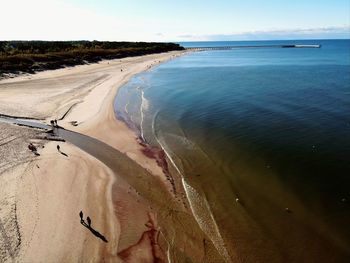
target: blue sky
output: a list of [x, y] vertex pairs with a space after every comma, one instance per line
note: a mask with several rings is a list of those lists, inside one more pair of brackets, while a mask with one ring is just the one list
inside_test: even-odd
[[104, 0], [0, 0], [1, 8], [6, 11], [0, 17], [0, 39], [40, 39], [55, 40], [82, 39], [148, 41], [181, 41], [204, 40], [229, 40], [276, 39], [331, 38], [350, 38], [350, 0], [267, 0], [263, 1], [255, 0], [218, 0], [214, 1], [194, 0]]

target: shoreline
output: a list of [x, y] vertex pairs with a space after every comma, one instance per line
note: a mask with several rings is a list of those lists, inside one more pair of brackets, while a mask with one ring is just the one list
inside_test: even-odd
[[[19, 179], [15, 182], [18, 190], [16, 199], [31, 201], [34, 197], [37, 201], [36, 206], [37, 219], [33, 221], [26, 210], [26, 202], [14, 202], [22, 209], [17, 209], [15, 215], [22, 231], [20, 237], [26, 244], [25, 248], [19, 246], [17, 255], [11, 253], [11, 248], [7, 251], [9, 255], [8, 259], [20, 258], [24, 260], [37, 259], [49, 260], [60, 259], [76, 261], [85, 258], [106, 259], [119, 262], [131, 262], [144, 259], [148, 262], [152, 262], [156, 255], [150, 256], [149, 251], [157, 250], [160, 262], [166, 262], [165, 257], [171, 257], [166, 244], [166, 240], [159, 241], [161, 245], [154, 247], [153, 243], [158, 243], [159, 233], [157, 219], [157, 212], [153, 211], [152, 204], [148, 204], [144, 198], [119, 176], [114, 174], [108, 167], [69, 143], [58, 143], [66, 154], [66, 158], [56, 153], [55, 146], [56, 142], [47, 142], [39, 151], [40, 157], [24, 163], [18, 171], [17, 166], [11, 168], [10, 173], [14, 173]], [[137, 140], [137, 136], [122, 122], [115, 117], [113, 103], [118, 90], [123, 85], [133, 76], [156, 65], [186, 52], [180, 51], [105, 62], [93, 65], [85, 65], [72, 68], [40, 73], [29, 77], [25, 76], [0, 81], [0, 104], [14, 100], [14, 104], [22, 103], [22, 107], [6, 109], [0, 107], [1, 113], [5, 115], [25, 116], [31, 118], [58, 119], [59, 116], [66, 116], [58, 124], [63, 127], [95, 138], [111, 146], [124, 154], [150, 172], [171, 192], [171, 187], [157, 162], [142, 152], [143, 147]], [[64, 245], [55, 248], [55, 243], [65, 236], [58, 233], [56, 238], [51, 238], [47, 243], [45, 252], [40, 252], [39, 248], [43, 245], [43, 236], [56, 228], [49, 223], [57, 218], [66, 223], [65, 229], [69, 229], [78, 222], [79, 209], [86, 211], [96, 224], [104, 227], [97, 229], [103, 233], [108, 233], [108, 245], [96, 244], [96, 240], [87, 233], [77, 233], [80, 227], [75, 231], [80, 240], [87, 238], [90, 249], [83, 247], [76, 251], [70, 251], [70, 248]], [[89, 80], [88, 84], [80, 84], [81, 90], [77, 89], [75, 78], [65, 92], [58, 90], [48, 90], [46, 86], [58, 81], [61, 85], [79, 74], [79, 81], [94, 74], [97, 79]], [[66, 214], [60, 195], [65, 192], [67, 182], [70, 186], [67, 200], [75, 204], [66, 204], [72, 213]], [[18, 93], [29, 87], [39, 95], [35, 98], [29, 93]], [[97, 187], [95, 182], [96, 176], [93, 171], [97, 174], [104, 186]], [[99, 193], [105, 193], [107, 200], [98, 202]], [[50, 207], [54, 203], [61, 207], [62, 214], [57, 214], [57, 207]], [[59, 191], [50, 192], [50, 188], [57, 188]], [[27, 141], [39, 142], [29, 137]], [[58, 100], [47, 103], [53, 97]], [[81, 160], [72, 162], [72, 157]], [[85, 180], [83, 173], [89, 173]], [[77, 192], [84, 193], [84, 197], [80, 196]], [[143, 253], [136, 253], [140, 248]], [[37, 108], [31, 108], [37, 103]], [[130, 228], [130, 222], [135, 224]], [[82, 189], [75, 192], [75, 188]], [[65, 164], [60, 164], [64, 160]]]
[[[160, 147], [152, 146], [145, 141], [141, 131], [137, 132], [128, 121], [121, 120], [115, 112], [115, 100], [120, 88], [134, 76], [181, 54], [174, 52], [113, 61], [42, 73], [29, 77], [0, 81], [0, 117], [21, 116], [23, 122], [32, 120], [42, 124], [43, 119], [49, 126], [50, 120], [57, 119], [59, 125], [67, 130], [55, 129], [56, 136], [67, 141], [44, 141], [41, 131], [0, 122], [0, 185], [3, 190], [0, 194], [0, 261], [5, 263], [14, 261], [31, 262], [39, 261], [54, 262], [99, 261], [128, 263], [139, 262], [230, 262], [245, 257], [259, 259], [253, 255], [243, 253], [254, 248], [247, 239], [241, 240], [237, 236], [249, 236], [265, 241], [255, 248], [267, 253], [263, 258], [275, 256], [278, 263], [283, 251], [288, 251], [288, 241], [278, 249], [273, 245], [278, 236], [271, 240], [268, 233], [259, 230], [261, 222], [279, 218], [284, 226], [293, 225], [293, 234], [289, 239], [302, 235], [307, 240], [319, 239], [312, 253], [326, 245], [336, 252], [336, 245], [342, 246], [342, 241], [333, 237], [333, 243], [325, 237], [332, 237], [331, 231], [315, 221], [293, 195], [285, 191], [272, 176], [269, 182], [269, 196], [284, 196], [284, 200], [266, 199], [262, 207], [256, 207], [253, 192], [258, 196], [266, 196], [248, 183], [245, 189], [243, 184], [235, 186], [236, 192], [226, 196], [233, 202], [215, 201], [211, 193], [232, 193], [224, 179], [211, 182], [204, 176], [216, 174], [215, 168], [204, 171], [197, 165], [195, 172], [202, 177], [191, 176], [191, 171], [185, 175], [172, 158], [172, 149], [158, 141]], [[79, 223], [79, 211], [83, 211], [84, 221], [88, 215], [92, 220], [92, 230]], [[28, 150], [28, 143], [33, 143], [37, 148], [38, 156]], [[223, 225], [221, 210], [225, 212], [230, 224]], [[270, 231], [275, 234], [282, 229], [271, 226]], [[283, 228], [284, 233], [290, 235], [289, 228]], [[286, 202], [292, 210], [284, 210]], [[197, 160], [195, 154], [189, 160]], [[306, 258], [317, 256], [304, 254]]]
[[[182, 51], [130, 58], [43, 72], [29, 77], [24, 76], [0, 82], [0, 116], [22, 116], [23, 122], [32, 120], [41, 123], [56, 119], [65, 130], [56, 129], [55, 133], [64, 141], [44, 141], [41, 131], [0, 122], [0, 209], [0, 262], [77, 262], [81, 261], [102, 262], [145, 263], [186, 262], [231, 262], [245, 257], [255, 260], [275, 257], [274, 262], [281, 262], [284, 253], [290, 253], [289, 247], [301, 236], [310, 242], [317, 238], [311, 254], [302, 254], [307, 259], [314, 257], [324, 247], [330, 248], [328, 257], [341, 258], [343, 254], [335, 255], [333, 251], [347, 251], [344, 242], [331, 234], [331, 230], [314, 219], [298, 199], [279, 184], [272, 172], [268, 172], [269, 180], [264, 182], [243, 177], [244, 173], [254, 174], [254, 168], [262, 164], [257, 160], [250, 160], [249, 166], [235, 167], [239, 172], [244, 170], [233, 192], [225, 180], [210, 181], [205, 175], [216, 175], [215, 167], [203, 171], [199, 165], [184, 175], [171, 157], [171, 148], [159, 142], [160, 147], [153, 147], [145, 142], [141, 132], [136, 131], [116, 115], [114, 102], [121, 87], [134, 76], [152, 67], [182, 54]], [[88, 215], [92, 221], [92, 229], [78, 223], [80, 210], [85, 221]], [[255, 185], [267, 183], [269, 187], [268, 195], [258, 190]], [[279, 228], [266, 224], [277, 219], [284, 223]], [[28, 143], [33, 143], [37, 149], [37, 156], [28, 150]], [[254, 247], [246, 237], [264, 241]], [[216, 199], [215, 193], [230, 193], [222, 199]], [[280, 240], [286, 241], [277, 249], [274, 243]], [[263, 197], [260, 207], [255, 206], [258, 197]], [[190, 155], [189, 161], [196, 160], [196, 155]], [[260, 253], [250, 254], [251, 249], [255, 249]], [[265, 229], [276, 235], [273, 239]], [[285, 210], [285, 203], [292, 209]], [[275, 200], [274, 196], [284, 197]], [[260, 228], [265, 223], [267, 228]]]
[[[126, 123], [116, 117], [114, 107], [114, 102], [120, 88], [128, 82], [135, 75], [148, 70], [157, 65], [179, 56], [168, 53], [164, 53], [164, 55], [159, 57], [150, 64], [146, 63], [139, 65], [135, 69], [131, 69], [130, 72], [126, 73], [120, 81], [110, 80], [110, 87], [114, 86], [114, 88], [110, 89], [103, 100], [99, 103], [101, 106], [98, 112], [96, 112], [93, 116], [77, 126], [73, 127], [70, 125], [72, 121], [75, 121], [74, 116], [82, 114], [81, 110], [77, 107], [70, 112], [63, 122], [63, 127], [95, 138], [109, 145], [125, 154], [137, 163], [161, 179], [164, 175], [163, 167], [157, 163], [157, 160], [147, 155], [147, 146], [142, 143], [134, 130], [129, 127]], [[86, 98], [85, 105], [92, 104], [95, 97], [91, 94], [91, 98]], [[122, 143], [116, 138], [118, 133], [121, 134], [117, 137], [122, 137], [124, 140], [128, 140], [128, 143]], [[182, 52], [174, 52], [182, 55], [186, 52], [180, 51]], [[99, 131], [104, 129], [104, 134]], [[81, 103], [82, 108], [86, 106]]]
[[[175, 202], [174, 206], [178, 209], [186, 211], [190, 215], [190, 219], [186, 219], [197, 225], [192, 227], [196, 230], [199, 237], [205, 235], [201, 240], [193, 245], [198, 248], [198, 244], [201, 248], [203, 242], [202, 239], [206, 241], [206, 246], [216, 250], [212, 256], [225, 262], [230, 262], [230, 257], [217, 226], [214, 218], [208, 216], [203, 223], [198, 213], [202, 215], [203, 209], [211, 214], [206, 205], [202, 205], [202, 198], [196, 190], [186, 183], [179, 169], [162, 145], [158, 147], [153, 146], [142, 140], [135, 130], [128, 126], [128, 123], [118, 119], [115, 113], [114, 102], [120, 88], [128, 82], [135, 75], [148, 70], [179, 55], [158, 58], [148, 65], [144, 64], [142, 69], [131, 72], [113, 89], [106, 95], [99, 112], [100, 113], [73, 129], [67, 124], [72, 122], [74, 117], [73, 114], [79, 112], [79, 108], [74, 110], [67, 116], [66, 120], [67, 126], [63, 125], [64, 127], [95, 138], [111, 146], [127, 156], [159, 180]], [[194, 253], [189, 248], [190, 258], [202, 257], [205, 258], [205, 250]], [[119, 132], [119, 138], [106, 136], [106, 133], [115, 135]], [[117, 140], [121, 138], [128, 141], [127, 146]], [[180, 56], [189, 52], [181, 51]], [[97, 132], [104, 129], [104, 133]], [[158, 198], [163, 198], [160, 194]], [[89, 99], [85, 100], [88, 104]], [[174, 174], [175, 178], [171, 176]]]

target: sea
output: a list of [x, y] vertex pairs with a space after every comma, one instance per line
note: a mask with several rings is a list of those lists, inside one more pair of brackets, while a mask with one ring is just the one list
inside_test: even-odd
[[[124, 120], [146, 143], [163, 149], [169, 161], [181, 177], [194, 214], [203, 230], [225, 257], [240, 262], [350, 262], [350, 167], [350, 40], [286, 40], [280, 41], [190, 42], [179, 43], [185, 47], [204, 47], [237, 46], [228, 50], [193, 51], [159, 65], [156, 61], [151, 69], [135, 76], [119, 90], [115, 100], [116, 117]], [[317, 45], [321, 48], [281, 48], [280, 45]]]

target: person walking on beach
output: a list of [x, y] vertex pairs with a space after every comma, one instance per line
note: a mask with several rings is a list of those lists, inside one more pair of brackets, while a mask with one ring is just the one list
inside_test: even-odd
[[83, 212], [81, 211], [80, 210], [79, 217], [80, 215], [80, 221], [82, 225], [84, 222], [83, 216]]
[[91, 228], [91, 220], [89, 216], [87, 218], [88, 227]]
[[60, 151], [60, 147], [61, 146], [57, 145], [57, 150]]

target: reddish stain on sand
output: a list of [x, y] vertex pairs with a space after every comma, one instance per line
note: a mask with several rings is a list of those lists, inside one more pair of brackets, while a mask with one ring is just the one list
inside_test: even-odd
[[170, 183], [172, 187], [173, 193], [176, 194], [176, 189], [174, 180], [170, 173], [169, 168], [164, 150], [158, 147], [154, 146], [152, 146], [143, 141], [142, 138], [138, 138], [138, 140], [139, 144], [143, 147], [141, 150], [143, 154], [149, 158], [154, 159], [155, 159], [158, 166], [161, 167], [163, 172], [167, 179]]
[[143, 146], [142, 150], [141, 150], [143, 154], [149, 158], [154, 159], [155, 159], [158, 165], [159, 166], [160, 166], [165, 174], [169, 174], [169, 170], [167, 161], [166, 160], [166, 156], [164, 151], [158, 147], [151, 146], [146, 144], [142, 142], [139, 144]]
[[165, 255], [158, 243], [159, 237], [159, 228], [158, 230], [155, 214], [149, 213], [149, 219], [145, 226], [149, 229], [143, 233], [139, 241], [135, 244], [125, 249], [118, 253], [118, 256], [127, 263], [137, 262], [154, 263], [166, 263]]

